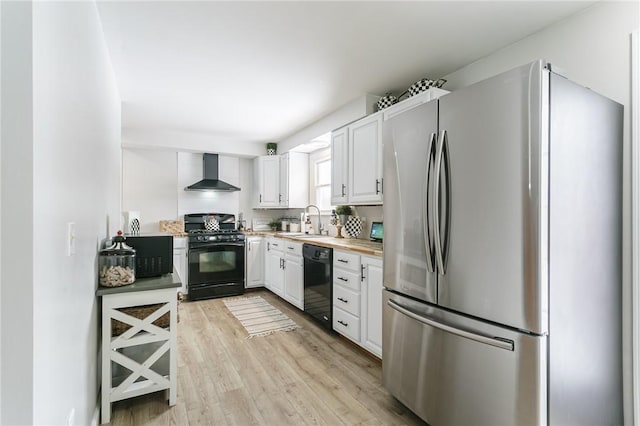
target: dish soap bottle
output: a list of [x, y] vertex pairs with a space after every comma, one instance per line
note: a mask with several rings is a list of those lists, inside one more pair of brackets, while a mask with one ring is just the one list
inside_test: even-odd
[[338, 218], [337, 217], [335, 209], [331, 211], [331, 217], [328, 224], [336, 226]]
[[312, 234], [314, 233], [310, 218], [307, 214], [305, 224], [305, 234]]

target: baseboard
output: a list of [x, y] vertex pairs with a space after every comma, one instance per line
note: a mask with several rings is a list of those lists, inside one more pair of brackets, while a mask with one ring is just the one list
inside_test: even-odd
[[96, 404], [96, 406], [94, 410], [90, 425], [93, 426], [99, 426], [100, 424], [99, 418], [100, 414], [100, 403], [101, 399], [99, 393], [98, 398], [98, 400]]

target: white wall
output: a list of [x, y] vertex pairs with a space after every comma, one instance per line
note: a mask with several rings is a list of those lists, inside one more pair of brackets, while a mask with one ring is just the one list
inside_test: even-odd
[[632, 366], [631, 299], [630, 212], [630, 92], [630, 33], [640, 26], [640, 2], [600, 2], [587, 10], [444, 77], [448, 81], [446, 88], [451, 91], [539, 58], [547, 59], [555, 66], [562, 68], [571, 79], [624, 105], [625, 109], [624, 125], [623, 208], [623, 285], [624, 383], [625, 424], [633, 424], [632, 409]]
[[185, 191], [184, 188], [202, 179], [203, 175], [202, 153], [178, 152], [166, 150], [123, 148], [122, 211], [134, 210], [140, 212], [142, 232], [158, 232], [160, 220], [182, 219], [185, 213], [203, 213], [210, 212], [238, 214], [242, 212], [249, 221], [253, 215], [251, 207], [251, 196], [253, 189], [253, 160], [223, 155], [219, 155], [219, 176], [221, 180], [241, 188], [241, 191], [225, 192]]
[[279, 143], [278, 152], [280, 154], [284, 153], [299, 145], [309, 141], [319, 136], [336, 129], [376, 111], [376, 103], [380, 97], [375, 95], [367, 94], [355, 99], [306, 127], [285, 138]]
[[122, 179], [123, 183], [122, 194], [122, 211], [140, 211], [141, 232], [159, 232], [159, 220], [171, 220], [176, 219], [178, 207], [177, 192], [177, 152], [154, 150], [122, 149]]
[[[1, 103], [2, 95], [2, 85], [0, 84], [0, 148], [2, 145], [2, 101]], [[2, 241], [2, 198], [0, 195], [0, 241]], [[0, 244], [0, 289], [2, 288], [2, 244]], [[0, 383], [2, 382], [2, 339], [0, 339]], [[2, 292], [0, 291], [0, 330], [2, 330]], [[2, 386], [0, 385], [0, 423], [2, 418]], [[2, 56], [0, 53], [0, 82], [2, 81]], [[0, 176], [2, 176], [2, 149], [0, 149]], [[0, 28], [2, 27], [2, 8], [0, 5]], [[2, 45], [2, 35], [0, 30], [0, 47]]]
[[0, 196], [2, 208], [1, 271], [2, 276], [1, 297], [1, 319], [2, 362], [0, 374], [1, 378], [2, 414], [0, 425], [27, 425], [33, 423], [33, 303], [34, 293], [33, 270], [33, 184], [32, 162], [33, 152], [32, 79], [32, 5], [27, 2], [0, 2], [1, 14], [1, 96], [2, 128]]
[[[33, 209], [22, 213], [33, 218], [33, 424], [66, 425], [72, 410], [77, 425], [90, 424], [95, 415], [99, 384], [98, 376], [99, 300], [94, 296], [97, 285], [97, 252], [100, 242], [119, 227], [121, 150], [120, 145], [120, 100], [95, 4], [91, 2], [34, 2], [33, 10]], [[66, 256], [67, 222], [74, 222], [76, 227], [76, 255]]]

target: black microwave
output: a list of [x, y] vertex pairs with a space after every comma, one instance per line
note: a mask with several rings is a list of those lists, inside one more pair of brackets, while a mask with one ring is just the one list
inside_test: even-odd
[[142, 234], [140, 235], [125, 235], [126, 239], [124, 243], [136, 250], [135, 263], [135, 268], [136, 278], [141, 278], [159, 276], [173, 272], [173, 236], [168, 234]]

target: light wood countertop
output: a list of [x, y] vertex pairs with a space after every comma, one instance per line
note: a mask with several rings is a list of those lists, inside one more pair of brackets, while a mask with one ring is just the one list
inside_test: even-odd
[[382, 243], [365, 240], [350, 238], [338, 238], [318, 235], [312, 236], [291, 234], [284, 232], [254, 231], [244, 231], [245, 236], [259, 236], [280, 238], [303, 243], [307, 243], [324, 247], [346, 250], [350, 250], [362, 254], [382, 257], [383, 253]]

